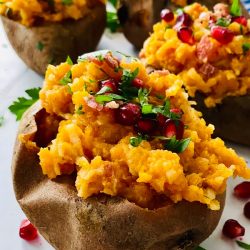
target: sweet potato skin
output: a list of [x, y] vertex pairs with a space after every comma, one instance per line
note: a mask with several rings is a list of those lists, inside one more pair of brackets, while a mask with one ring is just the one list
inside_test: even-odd
[[[15, 147], [12, 164], [13, 182], [16, 197], [21, 207], [27, 216], [49, 243], [57, 249], [64, 250], [90, 250], [94, 249], [107, 250], [145, 250], [192, 249], [209, 236], [218, 224], [224, 206], [225, 198], [225, 194], [219, 197], [222, 207], [220, 211], [215, 211], [209, 210], [206, 206], [196, 202], [191, 203], [184, 201], [174, 204], [172, 203], [164, 207], [153, 210], [144, 209], [124, 199], [117, 197], [111, 197], [104, 195], [95, 196], [84, 200], [78, 197], [76, 191], [74, 184], [75, 176], [62, 176], [52, 181], [42, 174], [38, 159], [37, 152], [27, 149], [23, 143], [17, 140]], [[19, 132], [33, 137], [37, 130], [34, 117], [41, 108], [41, 104], [38, 102], [25, 113], [20, 125]]]
[[[27, 27], [17, 22], [5, 17], [1, 17], [5, 31], [12, 46], [21, 59], [24, 61], [27, 66], [40, 74], [44, 74], [49, 63], [57, 65], [65, 60], [68, 55], [72, 58], [73, 61], [76, 61], [79, 55], [95, 50], [96, 47], [104, 31], [106, 24], [106, 14], [105, 5], [100, 3], [95, 6], [89, 15], [76, 21], [68, 20], [58, 23], [45, 23], [39, 26]], [[40, 51], [37, 46], [40, 42], [45, 46]]]

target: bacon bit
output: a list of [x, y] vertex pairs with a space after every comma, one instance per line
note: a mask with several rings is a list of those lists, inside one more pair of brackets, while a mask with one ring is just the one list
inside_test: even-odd
[[88, 61], [92, 62], [97, 65], [100, 66], [104, 63], [103, 62], [99, 60], [98, 59], [98, 58], [91, 56], [90, 56], [86, 59], [88, 59]]
[[119, 108], [119, 104], [114, 101], [113, 101], [106, 103], [105, 107], [111, 109], [118, 109]]
[[96, 102], [93, 96], [89, 96], [91, 97], [84, 97], [84, 99], [86, 103], [89, 107], [98, 111], [102, 111], [104, 107], [102, 107], [104, 106]]
[[109, 53], [107, 53], [104, 57], [105, 62], [113, 69], [117, 69], [119, 68], [119, 64], [120, 64], [118, 60], [115, 58]]
[[229, 8], [227, 4], [221, 3], [219, 3], [215, 5], [213, 9], [214, 9], [214, 11], [215, 15], [219, 18], [226, 17], [229, 15]]
[[201, 63], [208, 63], [206, 62], [211, 61], [215, 59], [216, 59], [216, 54], [217, 52], [215, 44], [213, 43], [212, 42], [208, 36], [204, 36], [197, 45], [196, 53], [197, 55], [198, 61]]
[[214, 66], [208, 63], [204, 63], [198, 70], [200, 74], [201, 73], [204, 77], [204, 79], [208, 79], [209, 78], [215, 73], [216, 69]]

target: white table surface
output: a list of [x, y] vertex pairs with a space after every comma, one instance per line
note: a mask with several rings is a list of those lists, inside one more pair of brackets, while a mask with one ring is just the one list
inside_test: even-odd
[[[4, 123], [0, 130], [0, 250], [49, 250], [53, 249], [41, 236], [36, 240], [30, 243], [21, 239], [18, 234], [20, 222], [25, 216], [16, 202], [12, 186], [11, 173], [11, 161], [14, 142], [18, 124], [15, 120], [15, 117], [8, 111], [8, 107], [17, 97], [25, 95], [25, 90], [30, 88], [42, 86], [42, 77], [26, 67], [24, 63], [17, 56], [9, 44], [5, 36], [2, 25], [0, 22], [0, 116], [4, 115]], [[217, 228], [214, 232], [201, 246], [208, 250], [227, 250], [240, 249], [233, 240], [229, 240], [222, 236], [221, 231], [225, 220], [230, 219], [236, 219], [245, 227], [246, 233], [242, 240], [250, 244], [250, 221], [243, 216], [243, 208], [246, 201], [242, 201], [235, 198], [232, 194], [233, 187], [243, 180], [238, 179], [234, 180], [230, 180], [228, 184], [227, 197], [226, 206], [219, 224]], [[108, 31], [103, 37], [99, 46], [100, 49], [107, 49], [118, 50], [128, 54], [136, 54], [132, 47], [125, 39], [122, 34], [111, 35]], [[243, 147], [238, 145], [231, 145], [237, 152], [248, 160], [250, 159], [250, 148]]]

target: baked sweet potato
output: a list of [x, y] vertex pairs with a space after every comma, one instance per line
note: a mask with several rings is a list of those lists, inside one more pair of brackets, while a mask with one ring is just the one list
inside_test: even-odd
[[[65, 60], [68, 55], [72, 58], [73, 61], [76, 61], [77, 57], [83, 53], [93, 51], [96, 47], [102, 35], [106, 25], [106, 12], [105, 5], [101, 3], [97, 3], [93, 8], [88, 15], [76, 21], [72, 20], [65, 20], [59, 23], [53, 22], [42, 23], [41, 25], [26, 27], [18, 22], [2, 16], [3, 25], [10, 42], [12, 46], [23, 61], [31, 68], [40, 74], [44, 74], [48, 63], [56, 65]], [[39, 48], [39, 43], [41, 47]]]
[[145, 0], [141, 1], [135, 0], [121, 0], [119, 4], [118, 11], [118, 16], [123, 29], [124, 34], [129, 41], [137, 48], [140, 49], [143, 45], [144, 42], [149, 35], [152, 30], [153, 24], [160, 20], [160, 12], [164, 7], [167, 1], [163, 0]]
[[[213, 211], [198, 202], [189, 202], [183, 201], [176, 204], [170, 203], [166, 206], [158, 209], [152, 210], [144, 209], [125, 199], [103, 195], [100, 195], [84, 200], [78, 197], [74, 184], [75, 176], [61, 176], [52, 181], [42, 174], [36, 150], [27, 148], [23, 143], [17, 140], [15, 147], [12, 168], [14, 187], [16, 197], [22, 209], [33, 224], [37, 227], [39, 231], [51, 245], [57, 249], [63, 250], [98, 249], [123, 249], [136, 250], [150, 249], [154, 250], [167, 249], [192, 249], [209, 236], [213, 231], [217, 225], [224, 207], [225, 195], [217, 197], [221, 203], [221, 209], [218, 211]], [[39, 121], [38, 117], [43, 111], [40, 102], [36, 102], [24, 115], [19, 128], [19, 132], [30, 138], [39, 138], [38, 133]]]

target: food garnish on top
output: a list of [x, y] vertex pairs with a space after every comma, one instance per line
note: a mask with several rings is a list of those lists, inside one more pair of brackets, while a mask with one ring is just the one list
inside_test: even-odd
[[167, 9], [163, 10], [161, 14], [162, 20], [154, 26], [154, 31], [150, 37], [145, 43], [140, 56], [145, 59], [147, 65], [150, 65], [157, 69], [167, 69], [172, 72], [180, 75], [190, 96], [194, 97], [197, 91], [206, 95], [205, 103], [207, 107], [212, 107], [221, 102], [224, 97], [229, 96], [236, 96], [248, 94], [250, 87], [250, 19], [242, 16], [240, 7], [237, 0], [231, 6], [221, 3], [215, 5], [213, 11], [209, 11], [206, 7], [198, 3], [194, 3], [176, 11], [175, 13]]
[[121, 196], [142, 207], [153, 209], [164, 205], [168, 202], [176, 202], [186, 200], [191, 202], [196, 201], [206, 204], [211, 210], [218, 210], [220, 205], [216, 198], [216, 194], [221, 194], [225, 191], [227, 179], [232, 176], [239, 176], [250, 179], [250, 171], [247, 167], [246, 162], [236, 154], [234, 150], [226, 148], [223, 141], [218, 138], [212, 140], [213, 125], [207, 126], [200, 113], [191, 107], [192, 103], [183, 89], [180, 77], [165, 71], [155, 71], [148, 75], [146, 69], [142, 63], [136, 59], [127, 57], [120, 60], [108, 52], [103, 54], [91, 54], [79, 59], [78, 64], [74, 65], [69, 59], [57, 67], [50, 65], [47, 70], [43, 88], [40, 93], [41, 103], [46, 112], [45, 118], [41, 119], [37, 135], [33, 139], [20, 135], [20, 139], [30, 147], [36, 143], [43, 173], [52, 179], [59, 175], [77, 172], [76, 185], [79, 196], [85, 199], [93, 195], [103, 193], [113, 196]]
[[6, 16], [27, 26], [31, 26], [39, 24], [44, 21], [49, 22], [59, 22], [66, 19], [72, 19], [77, 20], [91, 13], [91, 8], [99, 2], [105, 3], [105, 0], [43, 0], [45, 1], [33, 0], [26, 1], [20, 0], [2, 0], [0, 4], [0, 15]]

